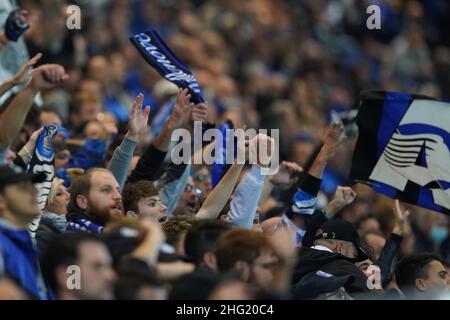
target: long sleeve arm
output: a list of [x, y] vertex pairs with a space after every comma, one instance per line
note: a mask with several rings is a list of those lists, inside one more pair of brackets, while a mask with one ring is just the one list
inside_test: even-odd
[[233, 199], [230, 204], [230, 211], [228, 214], [228, 221], [238, 226], [248, 229], [252, 227], [253, 220], [264, 184], [265, 176], [261, 174], [261, 169], [256, 163], [244, 177], [237, 187], [235, 191]]
[[170, 118], [165, 122], [164, 126], [158, 136], [153, 140], [151, 145], [146, 150], [143, 156], [139, 160], [135, 168], [126, 182], [133, 182], [141, 180], [148, 180], [152, 181], [157, 180], [160, 176], [160, 168], [169, 149], [171, 138], [171, 134], [176, 127], [173, 120]]
[[115, 150], [108, 166], [108, 168], [112, 173], [118, 182], [121, 189], [122, 189], [124, 185], [127, 178], [128, 169], [131, 163], [132, 157], [137, 144], [135, 140], [130, 139], [125, 136], [121, 143]]
[[325, 214], [322, 210], [315, 210], [315, 204], [317, 195], [319, 191], [322, 180], [308, 174], [305, 178], [302, 184], [301, 188], [299, 188], [293, 199], [292, 210], [297, 213], [302, 214], [310, 214], [314, 213], [312, 217], [307, 226], [305, 235], [302, 240], [302, 246], [309, 247], [313, 245], [315, 237], [317, 231], [328, 219]]
[[161, 188], [160, 193], [160, 197], [162, 202], [166, 207], [166, 215], [171, 216], [175, 209], [178, 201], [183, 192], [190, 174], [191, 170], [191, 164], [186, 165], [182, 164], [180, 165], [170, 164], [167, 170], [167, 180], [163, 187]]
[[0, 147], [4, 147], [9, 146], [11, 142], [19, 132], [32, 105], [35, 97], [38, 91], [29, 87], [26, 87], [14, 98], [0, 117]]
[[316, 200], [320, 187], [322, 180], [308, 174], [304, 180], [301, 186], [297, 190], [291, 202], [291, 210], [298, 214], [313, 214], [314, 210], [315, 210]]
[[381, 252], [377, 264], [380, 268], [382, 279], [382, 285], [384, 289], [387, 286], [391, 278], [391, 274], [393, 264], [395, 263], [395, 259], [400, 249], [401, 244], [403, 240], [403, 237], [399, 235], [393, 233], [389, 238], [386, 243]]
[[159, 169], [163, 163], [165, 157], [168, 151], [162, 151], [157, 149], [152, 143], [145, 151], [141, 158], [139, 160], [135, 168], [132, 172], [128, 178], [127, 182], [135, 182], [141, 180], [146, 180], [153, 181], [159, 179], [158, 173]]

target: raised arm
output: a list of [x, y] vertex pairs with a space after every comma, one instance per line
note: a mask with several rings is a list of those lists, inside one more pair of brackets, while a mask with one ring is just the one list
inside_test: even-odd
[[391, 271], [393, 270], [393, 264], [394, 264], [402, 242], [405, 231], [406, 223], [406, 219], [409, 213], [407, 210], [402, 210], [400, 206], [399, 200], [396, 199], [394, 203], [395, 225], [393, 231], [382, 250], [379, 258], [376, 263], [380, 268], [381, 273], [382, 277], [382, 285], [384, 289], [387, 286], [392, 277]]
[[247, 172], [235, 190], [234, 196], [230, 204], [230, 210], [227, 215], [227, 219], [231, 223], [244, 228], [250, 229], [253, 224], [253, 220], [257, 209], [260, 196], [263, 188], [265, 176], [261, 172], [262, 168], [258, 165], [254, 164], [249, 172]]
[[189, 101], [190, 96], [187, 92], [187, 90], [181, 90], [178, 94], [174, 109], [165, 124], [159, 135], [155, 138], [139, 160], [135, 168], [126, 182], [133, 182], [141, 180], [148, 180], [153, 181], [158, 179], [157, 173], [164, 160], [169, 148], [171, 137], [173, 130], [185, 126], [190, 116], [191, 109], [192, 105]]
[[55, 64], [47, 64], [36, 68], [32, 73], [32, 78], [28, 85], [14, 98], [0, 117], [0, 147], [4, 147], [9, 146], [11, 142], [19, 132], [32, 105], [36, 94], [42, 89], [50, 89], [63, 82], [68, 76], [62, 66]]
[[189, 179], [191, 171], [191, 164], [183, 164], [177, 165], [170, 163], [166, 170], [167, 176], [165, 183], [160, 190], [159, 194], [162, 202], [166, 207], [165, 215], [170, 217], [175, 210], [179, 199], [184, 191], [188, 179]]
[[28, 84], [31, 79], [33, 66], [35, 65], [42, 56], [42, 54], [38, 53], [26, 63], [22, 65], [14, 76], [14, 77], [6, 81], [0, 85], [0, 97], [4, 95], [8, 91], [14, 87], [20, 85], [24, 85]]
[[187, 89], [182, 89], [184, 90], [180, 90], [176, 98], [176, 101], [174, 109], [164, 126], [159, 135], [152, 142], [153, 146], [162, 152], [167, 152], [171, 141], [171, 135], [173, 130], [187, 125], [187, 122], [189, 118], [193, 105], [189, 100], [191, 96], [188, 93]]
[[244, 164], [240, 164], [234, 163], [216, 186], [210, 193], [197, 213], [196, 216], [197, 219], [213, 219], [217, 218], [223, 208], [230, 197]]
[[[253, 164], [251, 169], [244, 177], [236, 189], [232, 200], [230, 204], [230, 211], [227, 216], [229, 222], [244, 228], [251, 228], [253, 224], [253, 220], [256, 212], [261, 194], [263, 190], [264, 182], [266, 175], [263, 173], [264, 169], [268, 167], [270, 163], [263, 164], [258, 157], [257, 164]], [[265, 143], [269, 146], [275, 144], [274, 139], [260, 133], [253, 142], [265, 140]]]
[[15, 160], [14, 161], [15, 164], [21, 167], [25, 170], [28, 165], [30, 163], [35, 151], [37, 141], [39, 137], [39, 136], [44, 129], [44, 126], [33, 132], [28, 141], [17, 154], [17, 156]]
[[148, 105], [143, 111], [142, 106], [143, 98], [144, 98], [143, 94], [139, 94], [133, 103], [130, 111], [128, 125], [128, 131], [121, 143], [114, 152], [110, 162], [108, 168], [113, 174], [118, 182], [121, 189], [122, 189], [125, 183], [127, 176], [129, 166], [130, 166], [134, 151], [139, 140], [140, 134], [146, 131], [148, 119], [150, 112], [150, 108]]
[[316, 212], [308, 225], [305, 235], [302, 241], [302, 245], [309, 247], [313, 245], [315, 238], [316, 233], [319, 228], [327, 221], [332, 218], [343, 208], [348, 205], [352, 203], [356, 197], [356, 193], [349, 187], [338, 186], [335, 193], [334, 197], [323, 210]]
[[292, 162], [282, 161], [279, 167], [278, 172], [274, 175], [266, 177], [260, 199], [259, 201], [259, 205], [262, 206], [264, 202], [269, 198], [272, 191], [275, 186], [282, 186], [280, 185], [287, 186], [295, 184], [295, 178], [293, 178], [293, 174], [299, 174], [303, 172], [303, 168], [296, 163]]
[[315, 178], [322, 179], [323, 174], [329, 159], [334, 156], [337, 150], [341, 144], [344, 138], [343, 135], [344, 128], [342, 124], [338, 123], [332, 123], [328, 129], [326, 135], [324, 143], [321, 148], [310, 169], [309, 174]]

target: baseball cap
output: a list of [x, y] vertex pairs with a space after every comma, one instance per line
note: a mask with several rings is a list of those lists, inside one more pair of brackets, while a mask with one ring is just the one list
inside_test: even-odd
[[18, 169], [13, 168], [9, 166], [0, 166], [0, 190], [1, 190], [8, 185], [15, 184], [22, 182], [27, 182], [38, 183], [42, 182], [46, 180], [47, 176], [46, 174], [42, 172], [37, 174], [29, 173], [25, 173]]
[[349, 222], [345, 220], [341, 219], [333, 219], [328, 221], [321, 226], [322, 233], [317, 236], [316, 235], [316, 239], [333, 239], [347, 241], [353, 243], [356, 248], [358, 252], [357, 261], [361, 261], [365, 260], [370, 257], [362, 247], [360, 241], [359, 235], [355, 227]]
[[317, 297], [322, 294], [327, 293], [334, 292], [340, 288], [345, 286], [354, 280], [354, 276], [349, 274], [340, 276], [335, 276], [321, 270], [314, 271], [309, 273], [300, 279], [295, 286], [294, 291], [294, 299], [313, 299]]

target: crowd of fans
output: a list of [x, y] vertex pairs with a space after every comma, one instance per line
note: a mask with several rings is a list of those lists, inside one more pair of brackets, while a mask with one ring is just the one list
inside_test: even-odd
[[[356, 136], [354, 128], [337, 121], [356, 108], [361, 90], [375, 89], [423, 94], [440, 99], [449, 99], [450, 71], [449, 2], [441, 0], [382, 1], [284, 0], [100, 0], [96, 1], [78, 0], [5, 0], [0, 3], [0, 27], [10, 21], [12, 12], [30, 26], [15, 40], [6, 27], [0, 31], [0, 299], [436, 299], [445, 298], [450, 284], [450, 226], [447, 216], [381, 196], [368, 187], [347, 180]], [[213, 179], [213, 165], [174, 164], [171, 159], [172, 131], [183, 128], [192, 133], [194, 120], [217, 126], [230, 119], [235, 128], [279, 129], [280, 166], [277, 175], [265, 175], [266, 162], [230, 165], [218, 184]], [[191, 104], [189, 92], [165, 80], [142, 59], [129, 40], [130, 35], [151, 29], [158, 31], [178, 58], [191, 68], [202, 90], [207, 103]], [[366, 29], [366, 8], [373, 3], [381, 7], [381, 30]], [[73, 3], [81, 9], [81, 28], [72, 30], [66, 24]], [[37, 165], [38, 150], [46, 141], [53, 154], [51, 164]], [[250, 146], [275, 142], [270, 136], [259, 134], [248, 142]], [[58, 132], [43, 138], [51, 125]]]

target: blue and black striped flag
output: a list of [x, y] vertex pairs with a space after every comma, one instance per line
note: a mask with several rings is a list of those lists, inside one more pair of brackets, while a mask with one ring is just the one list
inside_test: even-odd
[[439, 101], [429, 97], [397, 92], [369, 91], [362, 94], [359, 111], [356, 120], [359, 130], [359, 134], [353, 157], [350, 178], [357, 182], [364, 183], [371, 186], [375, 191], [396, 199], [446, 214], [450, 214], [450, 103]]

